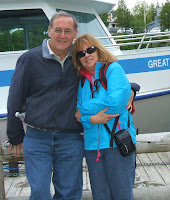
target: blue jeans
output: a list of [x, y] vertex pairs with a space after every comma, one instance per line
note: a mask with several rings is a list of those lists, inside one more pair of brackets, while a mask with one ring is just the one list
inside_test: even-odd
[[30, 200], [50, 200], [52, 199], [50, 191], [51, 177], [54, 185], [55, 193], [52, 200], [80, 200], [82, 195], [82, 187], [83, 183], [82, 174], [82, 162], [84, 154], [83, 137], [79, 134], [55, 132], [56, 131], [44, 131], [33, 128], [28, 127], [28, 129], [24, 139], [23, 145], [25, 157], [25, 167], [26, 173], [31, 189], [31, 193]]
[[133, 193], [133, 189], [135, 177], [135, 171], [136, 155], [135, 153], [127, 157], [122, 157], [117, 148], [107, 148], [109, 149], [104, 149], [100, 150], [100, 161], [96, 162], [97, 155], [97, 151], [96, 150], [92, 151], [85, 151], [85, 154], [89, 172], [90, 179], [93, 198], [93, 200], [134, 200]]

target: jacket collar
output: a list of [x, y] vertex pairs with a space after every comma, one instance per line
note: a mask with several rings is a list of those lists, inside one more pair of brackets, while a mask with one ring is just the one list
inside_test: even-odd
[[[47, 44], [47, 40], [49, 39], [44, 39], [42, 45], [42, 54], [44, 58], [52, 59], [56, 60], [55, 56], [54, 55], [49, 53], [49, 50]], [[72, 55], [72, 48], [73, 44], [72, 44], [69, 50], [68, 57], [71, 57]]]
[[92, 81], [92, 74], [86, 69], [84, 68], [79, 72], [88, 79], [89, 79], [91, 83]]
[[[92, 74], [86, 69], [84, 68], [80, 71], [81, 75], [82, 75], [86, 77], [86, 78], [90, 80], [91, 83], [92, 81]], [[103, 64], [101, 62], [97, 62], [95, 68], [95, 80], [99, 75], [100, 68], [101, 68]]]

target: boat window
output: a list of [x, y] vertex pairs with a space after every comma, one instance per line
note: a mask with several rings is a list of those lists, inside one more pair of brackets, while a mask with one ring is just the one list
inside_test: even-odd
[[48, 29], [49, 21], [42, 10], [40, 9], [24, 9], [22, 10], [10, 10], [0, 11], [0, 52], [13, 51], [25, 50], [30, 49], [41, 44], [42, 44], [43, 39], [48, 37]]
[[[108, 37], [108, 36], [98, 20], [94, 14], [85, 13], [72, 11], [67, 10], [63, 10], [71, 14], [78, 20], [79, 26], [79, 31], [78, 36], [84, 34], [88, 33], [93, 35], [95, 37]], [[109, 40], [111, 39], [100, 39], [100, 42], [104, 45], [112, 44], [113, 43]], [[59, 10], [60, 9], [56, 9], [57, 13]]]

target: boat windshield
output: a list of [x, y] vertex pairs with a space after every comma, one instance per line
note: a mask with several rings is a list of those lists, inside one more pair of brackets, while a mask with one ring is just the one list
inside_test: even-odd
[[[78, 21], [79, 25], [78, 30], [79, 28], [78, 36], [84, 34], [88, 33], [93, 35], [95, 37], [108, 37], [107, 33], [105, 31], [99, 21], [94, 14], [85, 13], [73, 11], [65, 10], [63, 10], [73, 15]], [[103, 45], [107, 45], [112, 44], [111, 40], [109, 39], [100, 39], [100, 41]], [[59, 10], [60, 9], [56, 9], [57, 13]]]
[[0, 52], [14, 51], [27, 50], [32, 48], [41, 44], [44, 38], [48, 38], [48, 29], [49, 21], [42, 9], [22, 9], [20, 10], [6, 10], [0, 11]]
[[[28, 50], [42, 44], [43, 39], [48, 37], [48, 29], [49, 21], [42, 9], [22, 9], [20, 10], [6, 10], [0, 11], [0, 52]], [[67, 11], [68, 12], [75, 16], [79, 23], [79, 35], [87, 33], [91, 34], [96, 37], [106, 37], [107, 35], [104, 29], [94, 14], [84, 13], [81, 12]], [[112, 44], [111, 39], [101, 39], [100, 42], [104, 45]], [[60, 10], [55, 10], [58, 11]]]

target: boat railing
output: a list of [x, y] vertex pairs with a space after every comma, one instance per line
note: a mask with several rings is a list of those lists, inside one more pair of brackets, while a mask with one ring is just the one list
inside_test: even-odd
[[144, 48], [148, 49], [150, 44], [163, 43], [170, 43], [170, 31], [166, 32], [150, 33], [131, 34], [129, 35], [119, 35], [108, 37], [97, 37], [97, 39], [114, 39], [115, 43], [116, 44], [103, 45], [107, 48], [120, 47], [132, 45], [138, 45], [136, 52], [137, 53], [138, 53], [142, 46], [142, 45], [146, 45], [146, 47]]

